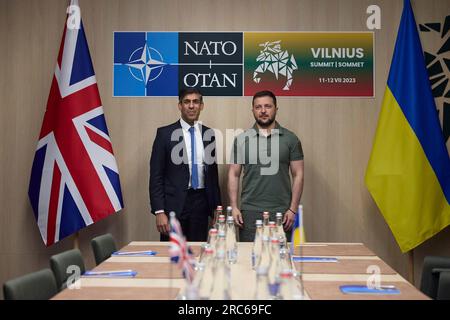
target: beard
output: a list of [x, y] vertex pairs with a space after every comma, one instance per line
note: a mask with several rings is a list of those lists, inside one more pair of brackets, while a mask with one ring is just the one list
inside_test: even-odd
[[263, 128], [269, 127], [275, 120], [275, 117], [270, 117], [266, 120], [262, 120], [258, 118], [255, 118], [256, 121], [259, 126]]

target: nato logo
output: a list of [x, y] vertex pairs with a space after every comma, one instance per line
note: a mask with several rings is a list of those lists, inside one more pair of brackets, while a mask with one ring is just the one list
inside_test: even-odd
[[113, 96], [178, 96], [178, 33], [172, 33], [166, 32], [162, 33], [142, 32], [114, 32], [114, 83]]
[[200, 89], [204, 95], [213, 96], [242, 96], [243, 66], [243, 34], [238, 32], [226, 33], [207, 33], [151, 32], [114, 32], [114, 44], [113, 95], [117, 97], [158, 96], [177, 96], [180, 87], [194, 87]]

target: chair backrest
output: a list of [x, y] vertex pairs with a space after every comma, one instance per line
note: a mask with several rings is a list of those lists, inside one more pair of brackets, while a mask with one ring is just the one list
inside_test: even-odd
[[66, 288], [69, 276], [74, 275], [74, 272], [68, 268], [71, 266], [78, 266], [81, 276], [85, 271], [85, 266], [83, 258], [79, 249], [72, 249], [52, 256], [50, 259], [50, 265], [55, 277], [58, 289], [61, 290]]
[[47, 268], [15, 278], [8, 281], [3, 284], [4, 298], [6, 300], [48, 300], [58, 293], [55, 277], [50, 269]]
[[438, 290], [437, 295], [437, 300], [450, 300], [450, 268], [449, 271], [445, 271], [440, 273]]
[[97, 265], [104, 261], [110, 257], [112, 253], [116, 251], [116, 247], [114, 239], [112, 235], [108, 233], [94, 238], [91, 240], [91, 244], [93, 251], [95, 259]]
[[440, 274], [439, 272], [433, 272], [433, 269], [446, 268], [450, 268], [450, 257], [430, 256], [426, 256], [424, 259], [420, 289], [426, 295], [433, 299], [436, 299], [438, 291]]

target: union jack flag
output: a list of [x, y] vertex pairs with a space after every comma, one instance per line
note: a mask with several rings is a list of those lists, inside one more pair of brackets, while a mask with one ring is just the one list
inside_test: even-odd
[[195, 273], [195, 259], [193, 253], [191, 249], [187, 244], [185, 237], [183, 235], [181, 226], [178, 220], [175, 216], [175, 212], [171, 212], [170, 215], [170, 247], [169, 251], [172, 263], [177, 263], [183, 271], [183, 275], [188, 282], [192, 283]]
[[[80, 17], [78, 28], [69, 28], [65, 25], [54, 75], [32, 168], [29, 189], [29, 196], [36, 220], [44, 243], [49, 246], [87, 226], [116, 212], [123, 208], [123, 204], [118, 169], [107, 128], [94, 71], [82, 22]], [[70, 4], [79, 8], [76, 0]]]

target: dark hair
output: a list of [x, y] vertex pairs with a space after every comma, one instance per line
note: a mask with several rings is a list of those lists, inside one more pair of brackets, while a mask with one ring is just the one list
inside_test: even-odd
[[179, 102], [181, 103], [185, 96], [186, 96], [190, 94], [196, 94], [200, 95], [200, 101], [203, 102], [203, 96], [199, 89], [191, 87], [192, 88], [182, 88], [179, 92]]
[[252, 102], [252, 106], [254, 104], [254, 100], [257, 98], [268, 96], [272, 98], [274, 103], [275, 108], [277, 106], [277, 102], [276, 97], [274, 93], [268, 90], [262, 90], [264, 91], [260, 91], [254, 94]]

